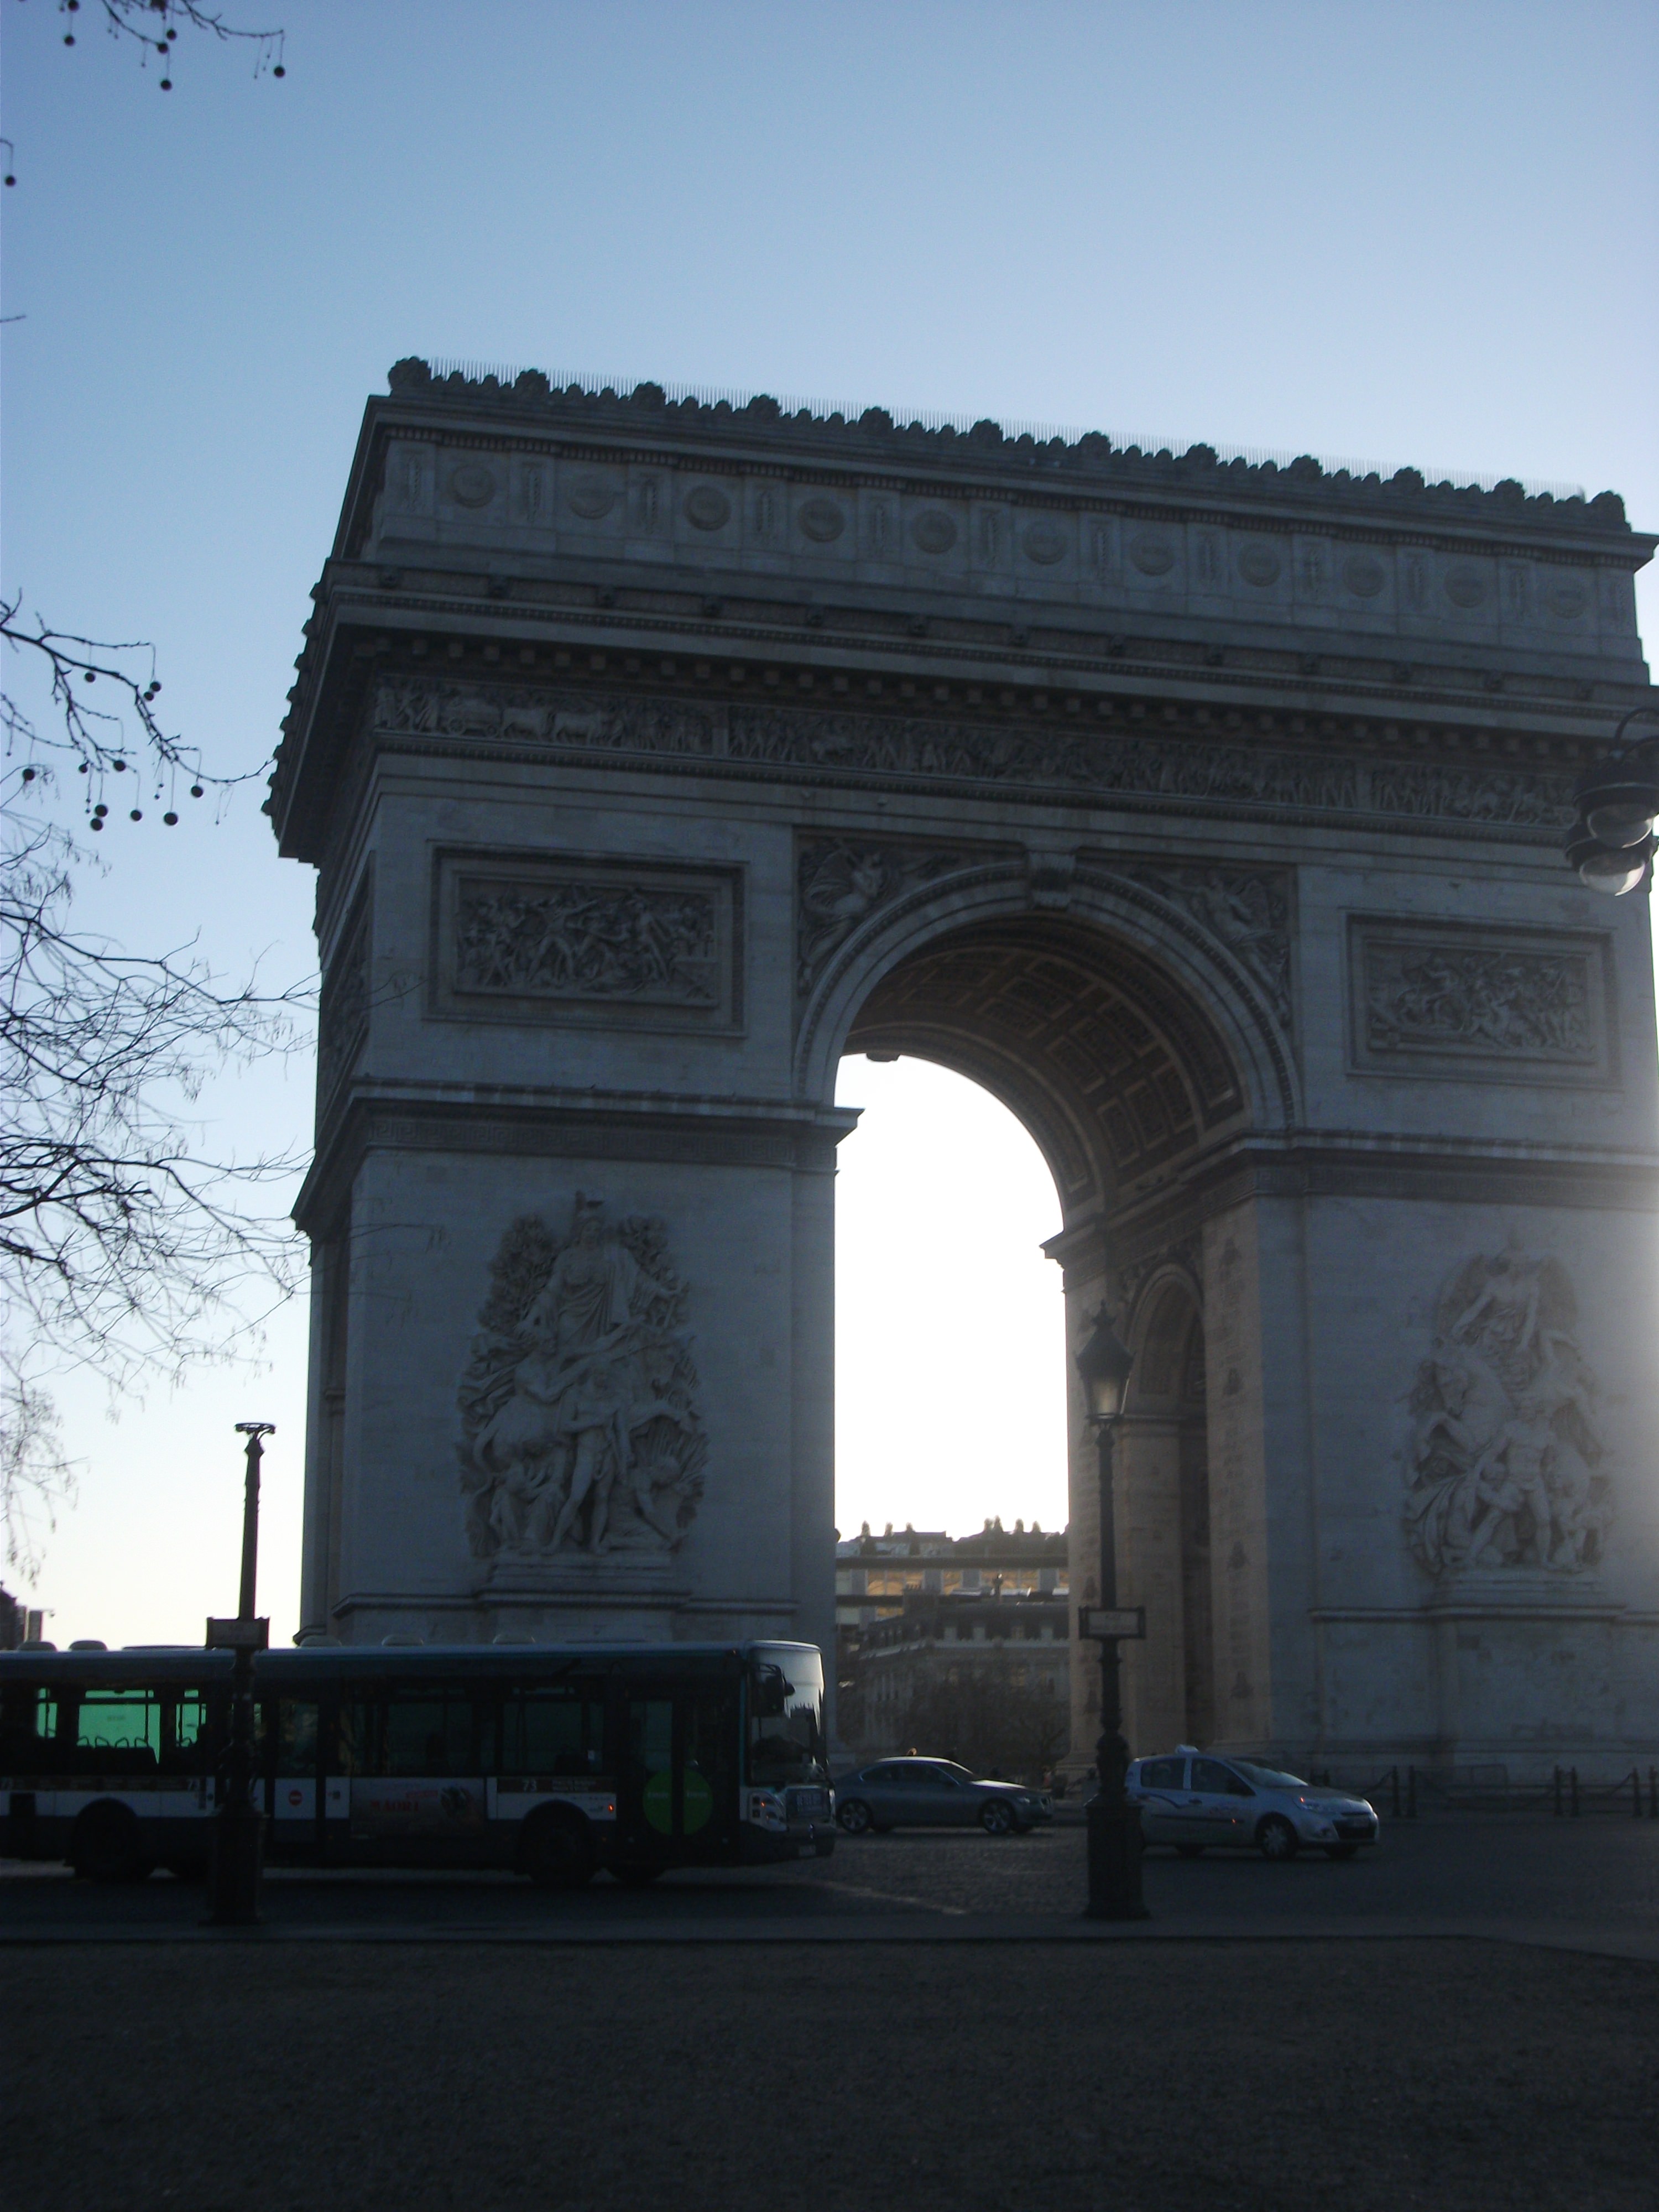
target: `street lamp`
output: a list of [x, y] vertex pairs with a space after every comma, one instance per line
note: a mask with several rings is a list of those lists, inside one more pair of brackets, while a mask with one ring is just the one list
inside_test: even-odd
[[246, 1437], [243, 1536], [238, 1616], [234, 1620], [209, 1619], [206, 1642], [210, 1648], [231, 1648], [234, 1654], [231, 1730], [225, 1792], [216, 1820], [211, 1875], [211, 1923], [245, 1926], [258, 1922], [263, 1850], [263, 1820], [252, 1796], [254, 1737], [253, 1653], [269, 1644], [269, 1621], [255, 1618], [259, 1477], [264, 1437], [276, 1431], [272, 1424], [255, 1421], [235, 1424], [236, 1432]]
[[1101, 1732], [1096, 1748], [1097, 1789], [1085, 1809], [1088, 1830], [1089, 1917], [1117, 1920], [1146, 1918], [1141, 1878], [1142, 1838], [1139, 1808], [1128, 1803], [1124, 1788], [1130, 1753], [1122, 1734], [1119, 1642], [1146, 1634], [1144, 1610], [1117, 1606], [1113, 1474], [1115, 1429], [1121, 1415], [1132, 1355], [1113, 1331], [1103, 1304], [1094, 1318], [1091, 1335], [1076, 1356], [1091, 1423], [1096, 1431], [1098, 1458], [1099, 1605], [1079, 1610], [1079, 1636], [1099, 1641], [1101, 1657]]
[[1613, 896], [1622, 895], [1649, 882], [1658, 843], [1654, 832], [1659, 821], [1659, 735], [1647, 736], [1620, 750], [1625, 731], [1638, 716], [1659, 716], [1659, 708], [1645, 702], [1629, 710], [1616, 727], [1609, 753], [1580, 776], [1575, 794], [1578, 812], [1564, 848], [1566, 860], [1589, 888]]

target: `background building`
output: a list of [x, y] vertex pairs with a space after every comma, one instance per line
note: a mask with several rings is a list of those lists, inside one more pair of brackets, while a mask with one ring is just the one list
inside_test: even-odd
[[870, 1756], [913, 1747], [925, 1754], [957, 1758], [975, 1768], [1035, 1776], [1065, 1755], [1070, 1689], [1067, 1537], [1018, 1522], [1008, 1532], [998, 1518], [975, 1535], [954, 1540], [943, 1531], [869, 1532], [838, 1543], [836, 1564], [837, 1662], [842, 1737], [850, 1754]]
[[902, 1611], [906, 1595], [1063, 1595], [1068, 1590], [1067, 1533], [1044, 1531], [1018, 1520], [1010, 1534], [997, 1517], [972, 1536], [953, 1539], [943, 1531], [896, 1530], [890, 1522], [880, 1537], [873, 1536], [866, 1522], [858, 1536], [836, 1542], [836, 1629], [866, 1628], [884, 1616]]

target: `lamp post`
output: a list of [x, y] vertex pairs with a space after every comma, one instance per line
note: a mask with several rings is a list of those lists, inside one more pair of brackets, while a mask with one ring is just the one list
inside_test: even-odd
[[224, 1795], [216, 1820], [211, 1872], [211, 1923], [221, 1925], [247, 1925], [258, 1922], [263, 1850], [263, 1820], [252, 1796], [254, 1728], [253, 1670], [255, 1651], [269, 1644], [269, 1622], [255, 1617], [259, 1483], [264, 1437], [275, 1432], [273, 1424], [255, 1421], [235, 1424], [236, 1432], [246, 1437], [243, 1534], [238, 1615], [234, 1620], [209, 1619], [206, 1640], [210, 1647], [234, 1650], [231, 1729]]
[[1613, 896], [1620, 896], [1650, 882], [1659, 823], [1659, 734], [1644, 737], [1621, 748], [1626, 729], [1640, 716], [1659, 717], [1659, 706], [1644, 702], [1626, 713], [1615, 729], [1609, 753], [1580, 776], [1575, 793], [1578, 816], [1565, 842], [1565, 858], [1587, 887]]
[[1101, 1732], [1096, 1748], [1097, 1788], [1086, 1807], [1089, 1891], [1086, 1917], [1121, 1920], [1148, 1917], [1142, 1894], [1141, 1859], [1143, 1848], [1139, 1808], [1128, 1803], [1124, 1789], [1130, 1752], [1122, 1733], [1119, 1643], [1123, 1637], [1145, 1636], [1145, 1612], [1117, 1606], [1114, 1484], [1114, 1435], [1121, 1415], [1133, 1356], [1112, 1330], [1103, 1304], [1094, 1318], [1091, 1335], [1076, 1356], [1091, 1423], [1096, 1431], [1098, 1454], [1099, 1605], [1079, 1612], [1080, 1635], [1099, 1641], [1101, 1658]]

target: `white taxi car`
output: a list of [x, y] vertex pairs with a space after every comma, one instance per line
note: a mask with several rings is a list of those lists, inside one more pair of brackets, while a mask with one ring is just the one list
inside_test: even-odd
[[1289, 1860], [1304, 1846], [1322, 1850], [1332, 1859], [1346, 1859], [1377, 1840], [1380, 1823], [1370, 1802], [1310, 1784], [1293, 1775], [1245, 1759], [1201, 1753], [1191, 1747], [1181, 1747], [1173, 1753], [1132, 1761], [1126, 1779], [1127, 1795], [1140, 1809], [1144, 1841], [1172, 1845], [1183, 1856], [1196, 1856], [1207, 1848], [1255, 1849], [1270, 1860]]

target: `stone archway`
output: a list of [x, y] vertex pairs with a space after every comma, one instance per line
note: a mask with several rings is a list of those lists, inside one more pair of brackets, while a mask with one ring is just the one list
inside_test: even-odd
[[[1598, 901], [1559, 869], [1574, 774], [1647, 691], [1631, 579], [1653, 552], [1620, 505], [1236, 461], [832, 414], [449, 375], [405, 362], [368, 410], [337, 535], [313, 595], [269, 802], [283, 853], [316, 868], [322, 986], [316, 1159], [295, 1210], [317, 1258], [302, 1612], [307, 1634], [832, 1638], [834, 1259], [835, 1068], [847, 1044], [934, 1057], [983, 1083], [1019, 1114], [1054, 1170], [1071, 1342], [1103, 1299], [1140, 1348], [1124, 1556], [1160, 1632], [1131, 1666], [1140, 1736], [1206, 1734], [1190, 1635], [1200, 1582], [1195, 1405], [1201, 1316], [1214, 1741], [1370, 1773], [1395, 1760], [1647, 1763], [1659, 1571], [1639, 1418], [1654, 1324], [1659, 1115], [1650, 935], [1641, 902]], [[1072, 1486], [1079, 1562], [1093, 1546], [1093, 1449], [1074, 1406]]]

